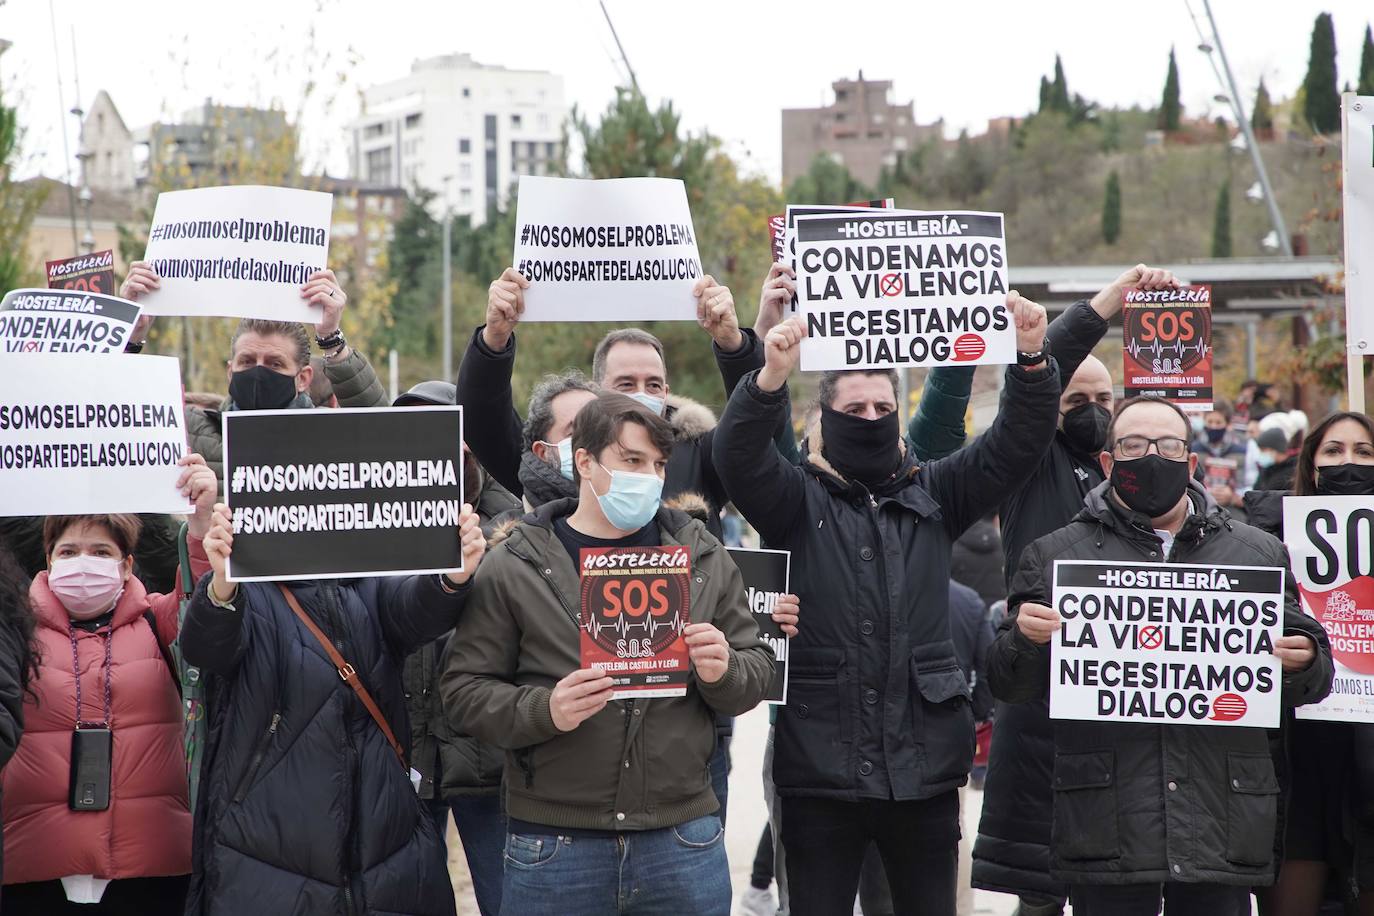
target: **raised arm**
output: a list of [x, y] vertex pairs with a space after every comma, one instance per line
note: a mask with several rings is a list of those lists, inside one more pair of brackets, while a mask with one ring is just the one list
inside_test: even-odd
[[1121, 311], [1123, 305], [1122, 296], [1125, 288], [1163, 289], [1181, 285], [1171, 272], [1138, 264], [1123, 272], [1090, 300], [1078, 300], [1050, 324], [1048, 335], [1051, 350], [1059, 365], [1060, 376], [1065, 386], [1081, 364], [1106, 334], [1111, 320]]
[[921, 464], [951, 455], [964, 446], [966, 439], [965, 418], [975, 372], [975, 367], [953, 366], [937, 366], [928, 374], [919, 404], [908, 425], [908, 444]]
[[513, 401], [511, 382], [516, 351], [514, 330], [524, 310], [523, 293], [529, 282], [513, 268], [508, 268], [490, 285], [485, 324], [474, 332], [462, 359], [456, 383], [458, 403], [465, 409], [464, 437], [483, 467], [503, 486], [517, 497], [523, 496], [523, 487], [518, 478], [522, 449], [522, 421]]

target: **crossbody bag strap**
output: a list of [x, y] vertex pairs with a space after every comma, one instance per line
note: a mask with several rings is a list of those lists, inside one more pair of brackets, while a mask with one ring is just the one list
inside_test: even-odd
[[332, 643], [302, 608], [296, 598], [286, 586], [277, 584], [295, 615], [315, 637], [330, 659], [342, 680], [353, 690], [383, 734], [395, 753], [402, 766], [406, 767], [405, 754], [383, 714], [362, 682], [360, 677], [352, 665], [344, 659]]

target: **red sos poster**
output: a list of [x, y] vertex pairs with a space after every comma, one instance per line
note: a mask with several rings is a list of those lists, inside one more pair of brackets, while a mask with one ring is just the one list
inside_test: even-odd
[[113, 266], [114, 262], [112, 249], [46, 263], [48, 288], [115, 295]]
[[1211, 286], [1193, 285], [1175, 289], [1151, 290], [1128, 288], [1123, 295], [1123, 355], [1125, 396], [1153, 395], [1166, 398], [1188, 411], [1209, 411], [1213, 402]]
[[604, 668], [614, 679], [613, 699], [685, 696], [690, 666], [683, 631], [690, 619], [690, 551], [683, 545], [643, 548], [585, 548], [580, 551], [581, 589], [581, 668]]

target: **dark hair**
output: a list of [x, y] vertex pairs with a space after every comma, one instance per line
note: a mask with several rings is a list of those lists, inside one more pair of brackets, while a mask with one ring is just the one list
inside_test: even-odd
[[50, 557], [59, 539], [74, 525], [91, 525], [105, 528], [125, 558], [131, 556], [143, 526], [139, 516], [132, 514], [90, 514], [86, 515], [67, 515], [49, 516], [44, 520], [42, 536], [44, 556]]
[[1224, 398], [1219, 397], [1214, 399], [1212, 408], [1206, 413], [1220, 413], [1229, 425], [1234, 416], [1234, 410], [1232, 404]]
[[21, 690], [37, 703], [37, 696], [32, 683], [38, 677], [39, 647], [35, 636], [36, 622], [29, 603], [27, 586], [29, 579], [12, 553], [4, 543], [0, 540], [0, 626], [12, 629], [16, 637], [17, 658]]
[[241, 319], [231, 339], [230, 359], [232, 363], [238, 339], [245, 333], [252, 333], [262, 336], [282, 336], [291, 341], [296, 350], [295, 357], [298, 371], [310, 363], [310, 340], [309, 335], [302, 324], [295, 322], [285, 322], [251, 318]]
[[558, 396], [570, 391], [584, 391], [596, 393], [597, 389], [578, 369], [569, 369], [562, 373], [545, 375], [536, 385], [530, 395], [526, 419], [522, 430], [524, 449], [529, 451], [535, 442], [544, 440], [554, 422], [552, 403]]
[[900, 391], [900, 383], [898, 373], [893, 369], [876, 369], [832, 370], [823, 373], [819, 382], [818, 403], [827, 407], [833, 407], [838, 381], [844, 377], [857, 374], [871, 376], [884, 376], [891, 382], [895, 401]]
[[[653, 445], [667, 458], [671, 453], [674, 443], [673, 428], [663, 419], [628, 396], [614, 392], [599, 392], [595, 398], [580, 409], [573, 422], [571, 438], [573, 450], [584, 449], [597, 457], [609, 446], [618, 441], [624, 424], [634, 423], [644, 427]], [[577, 483], [577, 471], [574, 467], [574, 476]]]
[[1116, 429], [1121, 417], [1129, 409], [1140, 404], [1157, 404], [1165, 406], [1175, 413], [1184, 426], [1184, 433], [1181, 437], [1186, 443], [1192, 439], [1192, 429], [1191, 422], [1183, 410], [1171, 401], [1154, 395], [1143, 395], [1128, 399], [1118, 404], [1109, 427], [1105, 447], [1107, 451], [1113, 451], [1116, 443]]
[[1304, 439], [1299, 453], [1294, 473], [1293, 495], [1298, 496], [1310, 496], [1316, 494], [1315, 480], [1316, 476], [1315, 454], [1332, 426], [1347, 420], [1355, 422], [1362, 426], [1374, 441], [1374, 422], [1366, 414], [1349, 411], [1340, 411], [1331, 414], [1322, 420]]
[[598, 384], [604, 382], [608, 352], [617, 344], [624, 343], [647, 346], [655, 350], [666, 369], [666, 359], [663, 346], [660, 340], [652, 334], [637, 328], [623, 328], [612, 331], [605, 335], [595, 348], [593, 358], [593, 380]]

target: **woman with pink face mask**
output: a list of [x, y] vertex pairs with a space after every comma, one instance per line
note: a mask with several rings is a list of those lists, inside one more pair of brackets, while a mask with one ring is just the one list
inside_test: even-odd
[[[178, 682], [167, 646], [177, 638], [180, 577], [176, 594], [149, 594], [132, 571], [132, 552], [141, 524], [137, 515], [50, 516], [44, 523], [42, 540], [49, 567], [34, 579], [29, 592], [40, 647], [38, 673], [24, 702], [25, 731], [21, 744], [3, 772], [5, 916], [13, 914], [181, 914], [191, 862], [191, 828]], [[198, 454], [183, 457], [179, 488], [197, 507], [187, 526], [192, 575], [198, 578], [210, 569], [201, 540], [207, 532], [217, 488], [215, 475]]]

